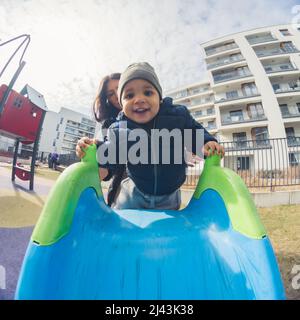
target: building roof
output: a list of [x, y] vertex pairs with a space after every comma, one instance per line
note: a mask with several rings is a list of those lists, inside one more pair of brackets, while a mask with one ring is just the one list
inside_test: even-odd
[[35, 105], [40, 108], [46, 111], [48, 111], [45, 100], [42, 94], [37, 91], [31, 87], [30, 87], [27, 83], [23, 89], [22, 89], [20, 93], [25, 96], [27, 96], [30, 101]]

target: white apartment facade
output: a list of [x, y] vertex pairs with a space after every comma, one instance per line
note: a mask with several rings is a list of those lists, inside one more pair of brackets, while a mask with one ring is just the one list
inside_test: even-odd
[[[207, 75], [205, 81], [171, 91], [168, 95], [173, 97], [175, 103], [179, 103], [187, 106], [195, 118], [212, 134], [216, 136], [222, 142], [237, 141], [242, 145], [243, 141], [248, 140], [256, 141], [257, 146], [263, 146], [265, 140], [275, 138], [292, 138], [293, 143], [300, 143], [300, 25], [278, 25], [237, 33], [201, 44], [205, 57], [207, 68]], [[293, 154], [300, 162], [300, 153]]]
[[97, 122], [86, 115], [63, 107], [58, 113], [49, 110], [46, 114], [40, 139], [39, 148], [39, 154], [43, 153], [47, 154], [51, 152], [56, 152], [59, 154], [67, 154], [74, 153], [77, 142], [81, 137], [85, 136], [93, 138], [98, 130], [98, 126]]

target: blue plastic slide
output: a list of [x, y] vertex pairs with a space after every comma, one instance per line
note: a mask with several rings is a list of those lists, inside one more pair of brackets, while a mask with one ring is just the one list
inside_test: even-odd
[[230, 170], [220, 167], [220, 158], [214, 155], [206, 160], [204, 169], [193, 197], [187, 207], [181, 211], [157, 210], [113, 210], [105, 204], [99, 184], [94, 145], [87, 150], [87, 154], [81, 163], [70, 166], [59, 178], [50, 194], [34, 231], [25, 256], [15, 297], [19, 299], [285, 299], [284, 289], [275, 256], [270, 242], [261, 223], [251, 196], [240, 177]]

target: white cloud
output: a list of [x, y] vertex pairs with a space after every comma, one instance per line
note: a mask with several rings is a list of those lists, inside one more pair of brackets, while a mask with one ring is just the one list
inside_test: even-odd
[[[123, 70], [129, 64], [136, 61], [148, 61], [155, 67], [165, 90], [201, 80], [204, 75], [204, 67], [200, 43], [228, 34], [257, 27], [292, 22], [291, 7], [297, 3], [291, 0], [280, 1], [260, 0], [245, 1], [237, 0], [150, 0], [64, 0], [26, 0], [0, 0], [0, 28], [2, 41], [23, 33], [29, 33], [32, 39], [25, 58], [27, 63], [16, 85], [17, 90], [28, 83], [44, 95], [49, 108], [57, 111], [62, 106], [75, 109], [89, 108], [92, 103], [100, 78], [109, 73]], [[16, 59], [3, 80], [8, 81], [16, 66]], [[8, 55], [2, 55], [4, 49], [0, 47], [0, 69]]]

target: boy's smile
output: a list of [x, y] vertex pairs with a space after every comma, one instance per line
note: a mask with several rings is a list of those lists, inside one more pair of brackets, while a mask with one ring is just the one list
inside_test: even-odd
[[128, 82], [125, 86], [122, 95], [121, 100], [125, 116], [134, 121], [138, 123], [146, 123], [152, 120], [157, 114], [159, 110], [160, 104], [160, 100], [159, 95], [157, 91], [153, 85], [149, 82], [141, 79], [136, 79]]

